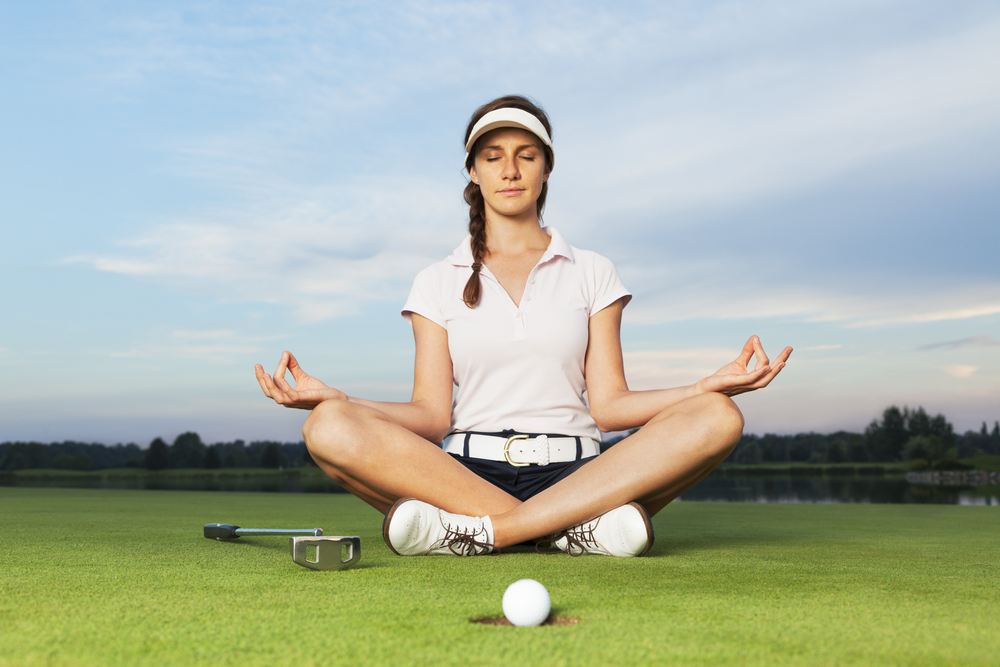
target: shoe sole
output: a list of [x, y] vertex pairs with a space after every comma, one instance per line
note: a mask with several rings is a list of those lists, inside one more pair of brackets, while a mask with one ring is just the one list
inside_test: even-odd
[[411, 497], [404, 497], [396, 501], [387, 512], [383, 521], [383, 527], [382, 532], [384, 541], [391, 551], [398, 556], [402, 555], [394, 549], [389, 538], [388, 531], [389, 525], [396, 510], [399, 506], [405, 502], [416, 499]]
[[637, 557], [645, 555], [651, 548], [654, 542], [654, 534], [650, 519], [644, 508], [638, 503], [633, 501], [627, 504], [632, 506], [638, 510], [643, 518], [648, 538], [646, 548], [641, 553], [637, 554]]

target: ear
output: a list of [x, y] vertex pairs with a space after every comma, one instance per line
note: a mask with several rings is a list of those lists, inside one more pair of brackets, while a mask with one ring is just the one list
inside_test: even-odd
[[479, 183], [478, 175], [474, 165], [469, 168], [469, 172], [470, 178], [473, 183], [478, 185]]

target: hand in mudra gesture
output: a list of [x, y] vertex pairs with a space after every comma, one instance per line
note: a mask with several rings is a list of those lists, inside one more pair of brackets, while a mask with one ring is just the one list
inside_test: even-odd
[[[305, 373], [299, 365], [295, 357], [286, 350], [282, 355], [273, 377], [265, 373], [260, 363], [255, 366], [255, 375], [265, 395], [279, 404], [289, 408], [311, 409], [325, 400], [334, 399], [346, 400], [347, 396], [342, 391], [329, 387], [319, 380]], [[294, 389], [285, 379], [286, 370], [291, 373], [295, 382]]]
[[[728, 364], [712, 375], [699, 381], [695, 386], [702, 392], [716, 392], [729, 396], [733, 396], [765, 387], [773, 380], [785, 365], [792, 351], [792, 347], [786, 347], [778, 356], [774, 362], [770, 362], [760, 342], [759, 337], [755, 335], [750, 337], [739, 356], [732, 363]], [[756, 357], [755, 369], [748, 372], [747, 367], [752, 357]]]

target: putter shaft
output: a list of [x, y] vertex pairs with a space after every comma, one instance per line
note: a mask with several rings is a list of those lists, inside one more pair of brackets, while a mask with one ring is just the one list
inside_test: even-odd
[[236, 539], [242, 536], [323, 536], [322, 528], [302, 529], [271, 529], [243, 528], [229, 524], [205, 524], [204, 529], [204, 538], [226, 541]]
[[237, 536], [322, 536], [323, 532], [321, 528], [305, 529], [267, 529], [245, 528], [237, 528], [235, 532]]

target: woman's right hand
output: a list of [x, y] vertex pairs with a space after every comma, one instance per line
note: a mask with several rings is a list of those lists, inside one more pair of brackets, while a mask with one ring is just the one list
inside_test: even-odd
[[[255, 366], [255, 375], [265, 395], [284, 407], [310, 410], [323, 401], [331, 399], [345, 400], [349, 397], [341, 391], [327, 386], [322, 382], [304, 372], [293, 355], [286, 350], [282, 355], [273, 377], [265, 373], [260, 363]], [[285, 379], [286, 370], [291, 372], [295, 383], [294, 389]]]

